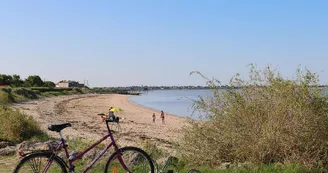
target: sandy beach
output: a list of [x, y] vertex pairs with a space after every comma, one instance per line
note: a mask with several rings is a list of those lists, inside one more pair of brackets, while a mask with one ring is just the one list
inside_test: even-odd
[[[47, 128], [49, 124], [56, 124], [69, 122], [73, 126], [64, 130], [63, 131], [63, 136], [71, 138], [80, 137], [89, 140], [96, 140], [101, 138], [106, 132], [106, 125], [102, 120], [98, 113], [106, 113], [111, 106], [122, 108], [124, 111], [117, 114], [121, 119], [121, 129], [118, 135], [119, 139], [118, 142], [120, 146], [139, 145], [141, 141], [146, 140], [153, 142], [158, 146], [170, 152], [173, 152], [171, 143], [179, 138], [179, 131], [185, 122], [186, 118], [170, 115], [166, 115], [165, 124], [162, 124], [160, 117], [160, 112], [134, 104], [128, 101], [128, 95], [110, 94], [91, 94], [89, 95], [60, 96], [42, 99], [23, 103], [15, 104], [14, 107], [18, 108], [23, 112], [31, 116], [40, 123], [41, 128], [51, 136], [58, 137], [57, 133], [49, 131]], [[156, 123], [152, 122], [152, 113], [156, 113]], [[111, 127], [115, 130], [117, 130], [117, 125]]]

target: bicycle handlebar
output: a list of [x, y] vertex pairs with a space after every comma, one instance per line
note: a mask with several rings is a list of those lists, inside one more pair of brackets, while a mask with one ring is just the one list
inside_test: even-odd
[[106, 122], [114, 122], [119, 123], [119, 119], [121, 119], [117, 116], [113, 115], [114, 116], [110, 116], [107, 120], [106, 118]]
[[96, 115], [101, 115], [104, 121], [106, 121], [106, 123], [110, 122], [114, 122], [119, 123], [120, 117], [113, 115], [112, 115], [108, 117], [105, 117], [107, 116], [103, 113], [98, 114]]

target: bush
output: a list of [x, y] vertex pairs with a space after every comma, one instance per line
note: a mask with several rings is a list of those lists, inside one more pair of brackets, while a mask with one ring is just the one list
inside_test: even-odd
[[26, 88], [14, 88], [13, 91], [14, 94], [22, 96], [25, 98], [30, 99], [37, 99], [38, 97], [36, 92]]
[[78, 94], [82, 94], [83, 92], [81, 88], [73, 88], [73, 91]]
[[25, 140], [28, 140], [32, 138], [40, 139], [47, 138], [47, 135], [41, 131], [36, 121], [35, 121], [30, 117], [26, 115], [21, 113], [17, 110], [14, 110], [8, 107], [0, 106], [0, 120], [1, 124], [0, 129], [0, 139], [15, 142], [21, 142]]
[[45, 92], [43, 93], [42, 94], [42, 95], [47, 97], [51, 96], [55, 96], [64, 95], [64, 93], [62, 92]]
[[328, 168], [328, 121], [327, 116], [328, 108], [327, 95], [322, 94], [322, 88], [317, 87], [319, 82], [317, 75], [307, 70], [303, 71], [297, 70], [297, 77], [293, 80], [284, 79], [277, 71], [271, 70], [269, 66], [263, 71], [257, 70], [252, 66], [249, 80], [241, 80], [238, 74], [231, 80], [230, 84], [231, 88], [236, 87], [240, 89], [232, 89], [220, 90], [220, 83], [216, 80], [209, 80], [207, 84], [211, 87], [214, 96], [203, 98], [197, 101], [194, 106], [195, 110], [200, 110], [205, 112], [205, 116], [200, 118], [204, 121], [200, 122], [190, 120], [189, 125], [183, 128], [184, 135], [180, 143], [179, 149], [183, 158], [189, 163], [195, 165], [207, 165], [216, 167], [225, 162], [238, 163], [265, 164], [279, 163], [286, 164], [296, 164], [303, 165], [310, 168], [315, 167]]
[[43, 87], [31, 87], [31, 90], [35, 91], [36, 90], [40, 92], [55, 92], [70, 91], [74, 89], [72, 88], [59, 88]]
[[6, 88], [8, 89], [0, 89], [0, 105], [8, 104], [16, 102], [15, 101], [15, 100], [12, 95], [11, 93], [11, 89], [9, 88], [10, 89]]

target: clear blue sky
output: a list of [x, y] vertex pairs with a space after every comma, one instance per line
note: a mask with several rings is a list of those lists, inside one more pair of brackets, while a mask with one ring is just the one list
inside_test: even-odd
[[248, 63], [255, 63], [260, 67], [270, 64], [279, 68], [284, 76], [292, 77], [295, 73], [296, 69], [299, 64], [306, 66], [311, 70], [320, 74], [321, 83], [328, 83], [328, 1], [290, 0], [248, 0], [215, 0], [211, 1], [199, 0], [165, 0], [161, 1], [145, 0], [89, 1], [91, 0], [61, 1], [40, 0], [22, 1], [0, 1], [0, 73], [11, 74], [19, 74], [23, 78], [34, 74], [39, 75], [43, 78], [56, 82], [63, 79], [68, 79], [82, 81], [86, 78], [91, 86], [163, 85], [205, 85], [205, 81], [197, 76], [189, 76], [190, 71], [199, 70], [209, 77], [214, 77], [225, 83], [237, 72], [247, 77]]

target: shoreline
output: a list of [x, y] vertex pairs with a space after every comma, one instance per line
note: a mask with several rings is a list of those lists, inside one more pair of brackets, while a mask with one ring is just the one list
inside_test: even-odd
[[[127, 101], [132, 104], [140, 107], [144, 107], [143, 108], [151, 110], [155, 112], [159, 112], [162, 111], [154, 108], [153, 108], [145, 106], [129, 100], [130, 97], [138, 97], [136, 96], [130, 95], [127, 97]], [[188, 117], [180, 115], [169, 113], [165, 113], [165, 111], [163, 110], [165, 114], [165, 115], [174, 116], [180, 118], [188, 119]]]

